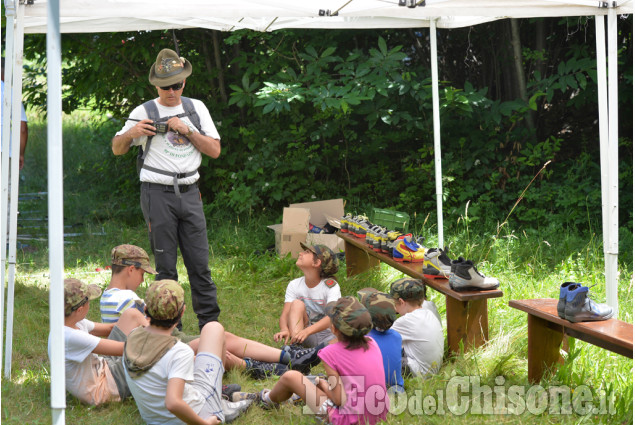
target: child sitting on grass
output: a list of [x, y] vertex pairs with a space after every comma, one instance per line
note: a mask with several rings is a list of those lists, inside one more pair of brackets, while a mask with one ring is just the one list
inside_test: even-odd
[[185, 311], [184, 292], [180, 285], [175, 280], [157, 280], [146, 291], [146, 314], [150, 319], [149, 326], [140, 328], [131, 333], [126, 344], [123, 362], [125, 366], [125, 377], [143, 419], [147, 424], [217, 424], [233, 420], [252, 403], [253, 399], [246, 399], [236, 403], [228, 402], [221, 397], [222, 378], [224, 371], [223, 360], [225, 353], [224, 341], [225, 335], [224, 328], [217, 322], [208, 322], [202, 329], [196, 357], [191, 347], [181, 342], [171, 334]]
[[334, 336], [330, 330], [330, 319], [324, 314], [327, 303], [338, 300], [341, 296], [340, 288], [334, 277], [338, 270], [338, 261], [333, 252], [326, 245], [308, 245], [300, 243], [304, 251], [300, 252], [295, 265], [303, 272], [304, 276], [293, 280], [289, 283], [286, 290], [284, 307], [279, 320], [280, 331], [274, 335], [274, 341], [286, 344], [299, 344], [308, 347], [321, 347], [334, 340]]
[[[107, 323], [116, 322], [123, 312], [130, 308], [135, 308], [144, 314], [145, 310], [145, 302], [135, 292], [143, 281], [145, 273], [157, 274], [156, 270], [151, 267], [149, 257], [143, 248], [128, 244], [123, 244], [113, 248], [111, 252], [111, 280], [108, 286], [104, 291], [100, 300], [100, 310], [102, 322]], [[199, 337], [188, 335], [176, 328], [172, 333], [183, 342], [188, 343], [194, 341]]]
[[[85, 318], [90, 308], [90, 301], [101, 296], [101, 289], [96, 285], [88, 285], [77, 279], [64, 279], [64, 309], [65, 373], [66, 390], [86, 404], [99, 405], [107, 402], [120, 401], [130, 396], [130, 392], [125, 380], [121, 358], [127, 336], [136, 327], [143, 326], [146, 321], [144, 315], [136, 309], [129, 309], [114, 323], [106, 324], [93, 322]], [[49, 335], [49, 357], [50, 353], [51, 334]]]
[[368, 335], [375, 340], [379, 347], [382, 355], [386, 384], [390, 391], [399, 392], [403, 392], [404, 382], [401, 371], [402, 367], [402, 337], [398, 332], [391, 328], [396, 319], [395, 301], [388, 294], [382, 293], [373, 288], [365, 288], [358, 291], [358, 295], [362, 304], [366, 307], [370, 314], [373, 322], [373, 327]]
[[396, 312], [400, 315], [391, 327], [401, 335], [403, 342], [402, 372], [424, 377], [438, 372], [442, 364], [444, 343], [442, 326], [435, 312], [436, 308], [433, 303], [425, 301], [426, 295], [426, 285], [418, 279], [404, 278], [391, 283], [390, 294], [395, 301]]
[[389, 406], [389, 400], [387, 396], [381, 353], [375, 341], [365, 336], [372, 327], [371, 315], [354, 297], [349, 296], [327, 304], [327, 314], [331, 322], [331, 329], [339, 342], [327, 346], [318, 353], [323, 362], [329, 380], [317, 378], [315, 385], [306, 377], [295, 371], [290, 371], [284, 374], [271, 390], [262, 390], [260, 394], [261, 403], [265, 407], [274, 407], [297, 394], [306, 402], [306, 406], [315, 414], [335, 425], [353, 424], [357, 423], [372, 425], [385, 419]]
[[145, 250], [135, 245], [123, 244], [113, 248], [111, 252], [111, 280], [108, 286], [104, 291], [100, 300], [100, 310], [102, 322], [107, 323], [113, 323], [117, 321], [122, 313], [129, 308], [134, 307], [143, 313], [145, 309], [145, 303], [135, 292], [140, 285], [144, 280], [144, 273], [157, 274], [156, 270], [151, 267], [149, 257]]

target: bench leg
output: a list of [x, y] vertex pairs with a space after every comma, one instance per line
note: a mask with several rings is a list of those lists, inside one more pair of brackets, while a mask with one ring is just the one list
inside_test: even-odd
[[559, 349], [562, 342], [564, 333], [561, 327], [559, 331], [553, 328], [553, 324], [545, 320], [528, 313], [528, 378], [529, 382], [537, 384], [540, 382], [546, 369], [551, 369], [555, 364], [563, 362]]
[[449, 351], [459, 354], [460, 344], [462, 340], [465, 349], [482, 346], [488, 338], [488, 324], [487, 299], [483, 299], [470, 301], [460, 301], [446, 295], [447, 336]]
[[379, 266], [379, 259], [370, 255], [363, 250], [347, 242], [345, 244], [345, 256], [346, 260], [347, 276], [353, 276], [361, 273], [373, 267]]

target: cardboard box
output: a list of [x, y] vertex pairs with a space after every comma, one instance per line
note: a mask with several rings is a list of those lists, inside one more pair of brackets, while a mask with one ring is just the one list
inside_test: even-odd
[[283, 210], [283, 223], [267, 226], [275, 231], [276, 251], [282, 258], [290, 253], [292, 257], [296, 258], [301, 250], [300, 242], [305, 242], [311, 244], [324, 244], [337, 253], [344, 250], [344, 241], [334, 234], [321, 234], [309, 233], [309, 223], [322, 228], [327, 222], [327, 215], [332, 217], [341, 218], [344, 214], [344, 205], [342, 199], [329, 200], [292, 204]]

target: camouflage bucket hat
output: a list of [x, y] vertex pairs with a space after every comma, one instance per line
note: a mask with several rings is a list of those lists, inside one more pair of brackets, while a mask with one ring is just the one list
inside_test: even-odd
[[321, 261], [321, 268], [324, 274], [328, 276], [331, 276], [336, 274], [339, 268], [339, 262], [337, 258], [331, 249], [325, 245], [320, 244], [316, 245], [308, 245], [300, 241], [301, 248], [305, 250], [309, 250], [315, 254]]
[[372, 320], [369, 312], [357, 299], [351, 296], [341, 298], [337, 301], [333, 301], [327, 304], [326, 313], [331, 319], [336, 329], [348, 336], [362, 336], [367, 334], [372, 328]]
[[421, 281], [416, 279], [408, 278], [403, 278], [392, 282], [390, 290], [390, 295], [395, 299], [401, 298], [405, 300], [415, 299], [419, 299], [426, 296], [426, 288], [425, 284]]
[[64, 280], [64, 308], [65, 316], [67, 316], [87, 302], [96, 299], [101, 295], [102, 291], [96, 284], [87, 284], [77, 279], [70, 278]]
[[396, 312], [394, 299], [388, 294], [382, 293], [373, 288], [365, 288], [357, 292], [363, 305], [367, 308], [371, 316], [374, 327], [380, 330], [386, 330], [390, 328], [396, 319]]
[[170, 320], [176, 318], [180, 313], [184, 304], [184, 291], [178, 282], [169, 279], [154, 281], [146, 291], [145, 300], [148, 313], [153, 318], [159, 320]]
[[175, 84], [181, 82], [191, 75], [192, 71], [191, 63], [187, 60], [178, 56], [176, 52], [170, 49], [163, 49], [158, 53], [155, 64], [152, 64], [149, 75], [149, 80], [152, 85], [163, 87]]
[[132, 265], [142, 269], [147, 272], [153, 274], [157, 274], [156, 270], [150, 265], [149, 257], [145, 250], [137, 246], [128, 244], [123, 244], [113, 248], [111, 252], [111, 264], [115, 265], [126, 266]]

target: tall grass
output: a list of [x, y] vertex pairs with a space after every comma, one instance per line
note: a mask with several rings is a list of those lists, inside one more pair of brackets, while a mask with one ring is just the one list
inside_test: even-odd
[[[469, 377], [494, 390], [514, 388], [529, 392], [532, 386], [527, 381], [527, 315], [508, 306], [508, 301], [514, 299], [557, 297], [560, 283], [564, 281], [579, 281], [586, 285], [597, 284], [591, 291], [599, 302], [604, 298], [604, 268], [601, 236], [592, 232], [581, 234], [563, 229], [539, 232], [532, 229], [511, 229], [506, 226], [500, 231], [464, 219], [464, 225], [452, 228], [445, 234], [451, 257], [466, 256], [477, 261], [482, 272], [498, 277], [505, 296], [488, 302], [490, 340], [483, 347], [457, 355], [446, 355], [440, 373], [427, 380], [412, 378], [405, 380], [409, 402], [399, 414], [389, 415], [388, 424], [431, 423], [435, 424], [458, 423], [632, 423], [633, 379], [632, 360], [580, 341], [571, 340], [564, 364], [540, 383], [542, 387], [568, 386], [572, 389], [588, 386], [596, 402], [602, 392], [614, 394], [614, 414], [543, 412], [536, 415], [526, 410], [518, 415], [483, 414], [476, 409], [461, 413], [461, 398], [455, 399], [449, 389], [454, 381]], [[270, 344], [282, 306], [285, 287], [290, 280], [301, 275], [291, 258], [280, 259], [269, 249], [273, 243], [273, 232], [265, 227], [276, 218], [267, 216], [234, 217], [224, 212], [212, 211], [208, 218], [211, 248], [210, 261], [213, 277], [219, 289], [220, 319], [228, 331]], [[11, 379], [2, 379], [2, 421], [8, 424], [51, 424], [49, 361], [46, 353], [48, 330], [48, 246], [44, 241], [28, 241], [28, 246], [19, 251], [15, 297], [16, 315]], [[140, 210], [138, 224], [125, 225], [101, 215], [96, 218], [89, 211], [103, 208], [102, 188], [81, 188], [84, 182], [76, 175], [93, 155], [109, 154], [109, 140], [104, 140], [104, 146], [83, 146], [85, 118], [73, 116], [65, 130], [65, 155], [70, 164], [65, 167], [65, 198], [68, 224], [77, 224], [73, 231], [84, 235], [67, 239], [71, 242], [65, 246], [65, 274], [105, 287], [109, 280], [109, 272], [102, 269], [109, 263], [110, 248], [121, 243], [131, 243], [149, 248]], [[97, 408], [87, 407], [68, 394], [66, 416], [68, 424], [143, 424], [133, 400]], [[46, 191], [44, 140], [37, 123], [32, 123], [30, 144], [21, 192]], [[358, 289], [368, 286], [384, 289], [402, 274], [385, 265], [367, 273], [348, 278], [343, 265], [337, 275], [344, 295], [354, 295]], [[286, 407], [268, 412], [254, 406], [236, 424], [308, 424], [314, 421], [298, 407]], [[631, 256], [620, 256], [619, 281], [620, 319], [633, 323], [633, 286]], [[249, 392], [274, 385], [275, 378], [256, 382], [235, 370], [226, 374], [225, 381], [239, 383]], [[190, 334], [198, 331], [192, 310], [187, 309], [183, 329]], [[445, 318], [445, 300], [442, 294], [430, 290], [429, 296]], [[437, 400], [440, 393], [444, 396], [444, 414], [431, 414], [430, 402]], [[416, 230], [434, 245], [436, 240], [433, 228], [426, 227]], [[32, 201], [31, 209], [46, 214], [46, 198]], [[179, 262], [179, 276], [189, 298], [189, 288], [184, 266]], [[98, 302], [94, 300], [88, 317], [99, 321]], [[494, 401], [510, 403], [511, 399], [493, 397]], [[486, 390], [479, 397], [481, 403], [489, 397]], [[148, 281], [139, 290], [139, 295], [144, 296]], [[320, 364], [313, 372], [324, 372]], [[479, 400], [470, 400], [472, 408]]]

